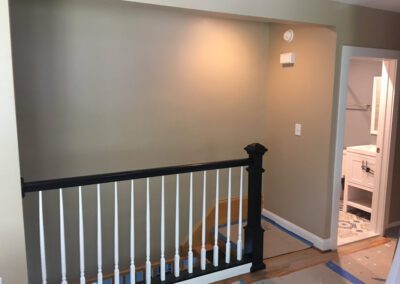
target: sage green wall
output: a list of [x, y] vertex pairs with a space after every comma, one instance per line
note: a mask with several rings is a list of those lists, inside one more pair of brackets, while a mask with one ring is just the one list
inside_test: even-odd
[[[311, 0], [294, 1], [290, 0], [251, 0], [247, 1], [237, 0], [222, 0], [218, 1], [208, 0], [204, 1], [188, 0], [134, 0], [134, 2], [194, 10], [209, 13], [217, 13], [232, 17], [243, 17], [260, 21], [299, 22], [331, 26], [337, 33], [337, 42], [334, 86], [329, 97], [326, 98], [325, 106], [331, 109], [331, 115], [322, 117], [320, 124], [331, 125], [330, 133], [329, 160], [325, 160], [326, 152], [315, 152], [315, 157], [325, 163], [319, 171], [324, 173], [322, 177], [328, 176], [322, 191], [327, 191], [318, 202], [324, 204], [323, 212], [315, 212], [315, 216], [320, 214], [327, 216], [324, 228], [320, 228], [312, 233], [324, 232], [318, 236], [325, 238], [330, 236], [330, 220], [332, 196], [334, 151], [334, 147], [337, 112], [341, 53], [341, 47], [345, 45], [400, 50], [400, 33], [400, 15], [396, 13], [343, 4], [331, 1]], [[392, 193], [389, 222], [400, 221], [400, 208], [397, 204], [400, 193], [400, 178], [395, 174], [392, 187]], [[302, 153], [291, 151], [295, 144], [290, 143], [280, 150], [290, 151], [291, 159], [298, 164], [302, 162]], [[307, 216], [299, 216], [300, 212], [293, 211], [280, 217], [290, 220], [302, 218], [301, 224], [308, 223]], [[311, 113], [315, 111], [314, 105], [306, 105], [302, 108], [304, 113]], [[297, 186], [304, 188], [311, 185], [319, 186], [320, 182], [313, 183], [310, 179], [306, 182]], [[400, 150], [396, 150], [395, 169], [400, 168]], [[310, 207], [315, 205], [307, 202], [308, 196], [304, 195], [301, 201]], [[397, 145], [400, 145], [400, 131], [397, 131]], [[274, 178], [291, 179], [287, 175]], [[278, 207], [285, 207], [287, 200]], [[281, 122], [277, 121], [276, 128], [279, 128]], [[271, 203], [280, 202], [274, 199]], [[319, 135], [313, 138], [319, 140]]]
[[[13, 0], [11, 5], [14, 65], [22, 176], [27, 180], [51, 178], [247, 157], [243, 147], [252, 142], [265, 143], [265, 84], [269, 31], [268, 24], [203, 16], [111, 0], [58, 0]], [[45, 219], [49, 283], [55, 283], [60, 276], [58, 191], [44, 193]], [[65, 190], [64, 194], [66, 215], [67, 265], [69, 280], [76, 280], [79, 274], [77, 196], [77, 190]], [[37, 194], [28, 194], [24, 200], [25, 226], [31, 283], [39, 283], [40, 275], [37, 204]], [[96, 218], [95, 189], [92, 185], [84, 190], [85, 236], [87, 275], [96, 275]], [[103, 223], [104, 271], [113, 272], [113, 197], [112, 184], [103, 187]], [[129, 184], [120, 183], [120, 268], [129, 266]], [[136, 187], [136, 222], [137, 266], [144, 264], [145, 181], [139, 181]], [[159, 259], [160, 197], [160, 181], [156, 178], [151, 184], [152, 261]], [[166, 192], [167, 258], [173, 257], [175, 204], [174, 177], [167, 178]], [[188, 176], [181, 179], [181, 239], [188, 234]], [[215, 173], [210, 172], [208, 178], [208, 207], [214, 206]], [[195, 201], [201, 200], [201, 176], [195, 175]], [[227, 186], [225, 170], [221, 178], [221, 199], [226, 196]], [[238, 172], [234, 171], [234, 196], [238, 190]], [[195, 219], [199, 220], [201, 203], [195, 202]]]

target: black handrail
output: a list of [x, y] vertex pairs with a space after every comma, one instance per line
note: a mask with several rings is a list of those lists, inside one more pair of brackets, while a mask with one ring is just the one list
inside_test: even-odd
[[170, 175], [210, 170], [220, 169], [243, 166], [249, 166], [252, 161], [249, 157], [245, 159], [241, 159], [204, 163], [192, 164], [149, 169], [144, 169], [138, 170], [92, 175], [46, 180], [29, 182], [25, 182], [22, 178], [22, 188], [23, 194], [30, 192], [33, 192], [81, 186], [114, 182], [128, 180]]
[[[245, 227], [245, 234], [244, 257], [242, 261], [229, 264], [222, 264], [215, 268], [211, 268], [204, 271], [199, 271], [190, 275], [184, 275], [185, 279], [196, 277], [206, 274], [211, 273], [238, 265], [250, 262], [252, 263], [251, 270], [252, 272], [266, 268], [263, 259], [263, 236], [264, 230], [261, 225], [262, 197], [262, 175], [264, 171], [263, 166], [263, 156], [267, 150], [263, 145], [257, 143], [253, 143], [244, 148], [249, 157], [245, 159], [241, 159], [206, 163], [176, 166], [121, 172], [56, 179], [30, 182], [25, 182], [22, 178], [22, 192], [24, 193], [49, 190], [112, 182], [177, 174], [236, 167], [243, 166], [248, 166], [248, 189], [247, 224]], [[165, 283], [174, 283], [183, 279], [181, 278], [175, 278], [171, 276]]]

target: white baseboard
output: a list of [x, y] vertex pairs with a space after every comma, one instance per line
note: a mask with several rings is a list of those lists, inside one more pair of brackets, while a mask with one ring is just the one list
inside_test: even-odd
[[277, 215], [266, 209], [262, 209], [262, 215], [268, 218], [277, 223], [277, 224], [310, 242], [314, 244], [312, 245], [322, 251], [332, 250], [332, 244], [330, 239], [323, 239], [316, 235], [296, 225]]
[[250, 273], [250, 269], [252, 265], [252, 263], [247, 263], [249, 264], [246, 264], [228, 269], [205, 275], [188, 280], [180, 282], [178, 283], [185, 284], [207, 283], [212, 283], [214, 282], [223, 280], [237, 276]]
[[391, 228], [400, 226], [400, 221], [394, 221], [396, 222], [389, 223], [386, 227], [386, 229], [390, 229]]

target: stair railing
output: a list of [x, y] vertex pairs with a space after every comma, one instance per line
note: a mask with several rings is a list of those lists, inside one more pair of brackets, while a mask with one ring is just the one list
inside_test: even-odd
[[[97, 283], [103, 283], [102, 250], [101, 184], [114, 182], [114, 275], [113, 283], [120, 284], [119, 241], [118, 226], [119, 222], [118, 209], [118, 181], [130, 181], [130, 261], [129, 265], [131, 283], [135, 283], [135, 230], [134, 217], [135, 179], [146, 179], [146, 248], [145, 283], [172, 283], [179, 282], [192, 283], [208, 282], [221, 280], [245, 273], [257, 271], [266, 268], [263, 259], [263, 235], [264, 231], [261, 225], [262, 175], [264, 171], [262, 166], [263, 156], [267, 150], [262, 144], [253, 143], [244, 148], [250, 157], [243, 159], [139, 170], [86, 176], [27, 182], [22, 179], [22, 191], [24, 196], [29, 193], [38, 192], [40, 262], [41, 266], [41, 280], [43, 284], [47, 283], [47, 269], [43, 195], [47, 190], [59, 190], [60, 243], [61, 283], [66, 284], [67, 279], [63, 190], [78, 187], [79, 236], [80, 284], [87, 283], [85, 272], [85, 257], [82, 191], [86, 185], [97, 185]], [[152, 272], [150, 238], [150, 195], [151, 179], [155, 177], [161, 177], [161, 247], [159, 263], [159, 275], [153, 277]], [[164, 176], [175, 175], [176, 180], [175, 187], [176, 196], [175, 215], [175, 251], [172, 273], [166, 275], [165, 246], [165, 219]], [[180, 178], [182, 174], [190, 174], [189, 199], [189, 242], [187, 260], [187, 270], [182, 271], [180, 263], [181, 259], [179, 248], [179, 208]], [[193, 172], [203, 172], [202, 225], [202, 241], [199, 267], [194, 268], [192, 243], [193, 225]], [[215, 171], [216, 178], [215, 193], [215, 220], [213, 256], [208, 262], [205, 247], [206, 182], [209, 171]], [[221, 169], [228, 169], [228, 199], [227, 222], [227, 237], [225, 245], [225, 261], [220, 261], [219, 256], [220, 248], [218, 244], [219, 178]], [[231, 202], [232, 168], [240, 167], [240, 190], [238, 236], [236, 258], [231, 258]], [[242, 241], [242, 210], [244, 167], [248, 167], [247, 222], [244, 239]]]

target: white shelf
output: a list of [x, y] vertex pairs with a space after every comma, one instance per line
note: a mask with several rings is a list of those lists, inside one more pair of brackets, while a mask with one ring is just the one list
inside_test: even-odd
[[371, 201], [367, 199], [360, 199], [358, 200], [349, 201], [348, 200], [347, 205], [361, 210], [366, 212], [371, 213], [372, 211], [371, 205]]
[[366, 191], [372, 193], [374, 192], [374, 189], [373, 188], [369, 188], [364, 186], [355, 184], [350, 184], [349, 182], [349, 189], [351, 186], [352, 190], [354, 188], [360, 190]]

